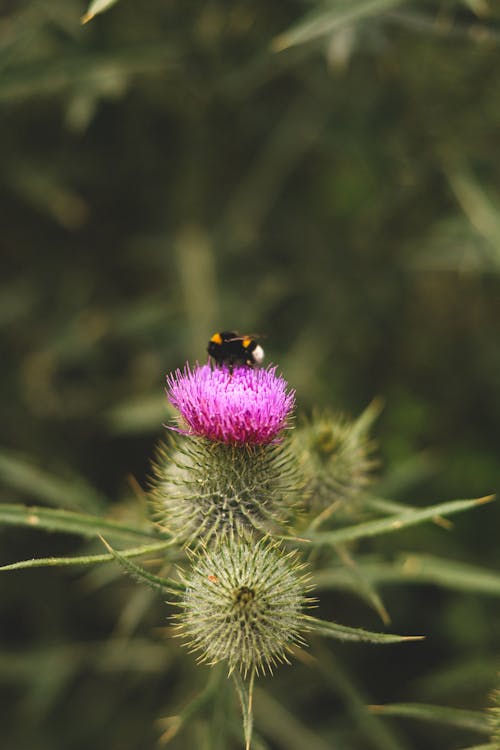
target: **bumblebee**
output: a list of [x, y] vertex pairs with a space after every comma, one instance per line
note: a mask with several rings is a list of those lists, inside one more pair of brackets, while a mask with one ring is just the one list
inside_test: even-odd
[[262, 364], [264, 356], [264, 350], [250, 335], [240, 335], [236, 332], [232, 331], [224, 331], [216, 333], [211, 337], [207, 347], [208, 355], [219, 365], [226, 365], [231, 369], [236, 365], [246, 365], [251, 367]]

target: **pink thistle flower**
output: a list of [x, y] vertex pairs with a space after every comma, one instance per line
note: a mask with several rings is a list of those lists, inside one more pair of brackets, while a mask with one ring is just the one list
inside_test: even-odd
[[177, 370], [167, 377], [167, 394], [172, 405], [178, 410], [186, 428], [177, 430], [184, 434], [205, 437], [213, 441], [241, 445], [259, 445], [275, 442], [278, 435], [286, 426], [295, 402], [295, 392], [287, 389], [288, 385], [284, 378], [276, 374], [276, 366], [258, 370], [250, 367], [236, 367], [231, 371], [225, 367], [196, 366], [193, 370], [187, 364], [183, 371]]

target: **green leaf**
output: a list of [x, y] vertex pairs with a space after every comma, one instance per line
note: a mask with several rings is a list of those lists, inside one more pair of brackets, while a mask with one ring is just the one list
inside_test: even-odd
[[[443, 587], [461, 591], [466, 591], [485, 595], [500, 596], [500, 575], [493, 571], [464, 563], [428, 555], [406, 554], [401, 556], [394, 562], [363, 562], [358, 560], [357, 567], [362, 576], [373, 585], [409, 583], [425, 584], [432, 583]], [[351, 589], [355, 589], [355, 581], [347, 568], [332, 568], [317, 571], [314, 576], [315, 584], [320, 588], [328, 586]]]
[[362, 436], [367, 436], [373, 425], [382, 412], [384, 404], [382, 398], [377, 397], [372, 400], [355, 421], [353, 424], [353, 433]]
[[45, 642], [29, 648], [25, 646], [17, 651], [12, 645], [0, 651], [0, 671], [3, 681], [7, 680], [30, 687], [40, 677], [43, 683], [45, 676], [51, 669], [64, 670], [68, 667], [78, 674], [83, 663], [90, 669], [108, 673], [130, 671], [136, 674], [144, 671], [151, 674], [165, 673], [172, 658], [171, 652], [166, 648], [164, 643], [155, 643], [151, 638], [129, 637], [125, 638], [117, 637], [115, 633], [112, 639], [65, 643], [61, 642], [51, 645]]
[[82, 514], [64, 510], [60, 510], [14, 504], [1, 504], [0, 509], [0, 524], [22, 526], [49, 531], [54, 531], [80, 535], [86, 537], [92, 537], [102, 534], [106, 534], [116, 540], [126, 543], [132, 541], [158, 539], [160, 534], [151, 530], [128, 527], [119, 523], [101, 517], [88, 514]]
[[165, 405], [165, 398], [163, 394], [157, 395], [145, 394], [133, 400], [129, 398], [126, 402], [116, 405], [109, 410], [106, 416], [106, 421], [109, 428], [112, 432], [119, 434], [139, 434], [148, 433], [158, 428], [158, 425], [165, 421], [165, 414], [168, 409]]
[[[385, 498], [397, 496], [427, 480], [434, 475], [438, 469], [436, 459], [425, 451], [407, 456], [404, 460], [400, 459], [394, 466], [388, 466], [384, 473], [384, 477], [377, 477], [377, 491], [382, 494]], [[363, 500], [370, 502], [371, 498], [368, 497]]]
[[91, 486], [80, 477], [65, 479], [55, 476], [46, 471], [41, 469], [33, 463], [3, 448], [0, 452], [0, 480], [8, 486], [29, 495], [34, 499], [42, 500], [50, 505], [61, 506], [69, 509], [97, 511], [105, 507], [105, 499]]
[[[418, 506], [414, 506], [377, 497], [369, 497], [364, 499], [364, 507], [388, 515], [412, 510], [418, 510]], [[452, 528], [453, 524], [451, 521], [440, 516], [435, 516], [432, 520], [435, 524], [447, 529]]]
[[[62, 557], [35, 558], [5, 565], [0, 566], [0, 572], [40, 567], [65, 567], [79, 565], [93, 565], [105, 563], [112, 561], [116, 557], [111, 553], [104, 553], [106, 554]], [[165, 550], [172, 543], [169, 541], [164, 541], [156, 544], [146, 545], [121, 551], [122, 556], [128, 558], [141, 556]]]
[[255, 672], [252, 670], [249, 680], [247, 684], [238, 671], [234, 669], [232, 676], [239, 699], [243, 718], [243, 726], [245, 742], [245, 750], [250, 750], [252, 738], [253, 720], [253, 711], [252, 707], [253, 701], [253, 695], [255, 676]]
[[172, 579], [163, 578], [150, 573], [134, 563], [125, 556], [110, 546], [105, 539], [101, 535], [101, 540], [114, 558], [127, 573], [136, 580], [149, 586], [160, 593], [172, 593], [176, 594], [184, 592], [185, 588], [183, 584]]
[[346, 626], [305, 615], [304, 618], [307, 624], [313, 631], [322, 635], [344, 641], [354, 641], [369, 642], [381, 644], [387, 644], [408, 641], [422, 640], [425, 636], [402, 636], [393, 634], [372, 632], [361, 629]]
[[333, 649], [328, 648], [324, 642], [319, 642], [314, 645], [314, 653], [316, 661], [315, 668], [321, 675], [327, 688], [343, 702], [345, 710], [342, 714], [348, 713], [350, 723], [356, 726], [358, 731], [366, 738], [366, 747], [375, 750], [408, 750], [407, 746], [399, 736], [394, 726], [368, 710], [368, 701], [362, 685], [356, 684], [355, 678], [345, 668]]
[[113, 87], [117, 94], [122, 91], [129, 77], [133, 75], [148, 73], [154, 71], [171, 69], [179, 64], [179, 55], [169, 43], [163, 43], [132, 46], [108, 53], [67, 53], [61, 60], [54, 56], [32, 62], [25, 62], [3, 72], [0, 81], [0, 101], [11, 101], [15, 99], [28, 99], [61, 92], [69, 88], [73, 90], [83, 88], [96, 89], [105, 76], [108, 87]]
[[411, 703], [395, 703], [397, 704], [377, 705], [369, 706], [370, 710], [376, 713], [391, 716], [398, 716], [408, 718], [414, 718], [426, 721], [437, 722], [442, 723], [460, 728], [478, 732], [482, 734], [489, 734], [491, 731], [488, 714], [480, 712], [434, 705]]
[[303, 44], [324, 36], [331, 34], [341, 27], [384, 12], [401, 4], [403, 0], [331, 0], [319, 10], [307, 15], [287, 31], [281, 34], [273, 40], [273, 47], [274, 51], [280, 51], [299, 44]]
[[343, 571], [349, 576], [352, 583], [352, 587], [360, 597], [364, 599], [369, 605], [373, 607], [380, 617], [385, 626], [390, 623], [390, 617], [381, 597], [376, 589], [373, 581], [368, 578], [365, 574], [358, 562], [350, 555], [344, 545], [336, 545], [335, 550], [344, 564]]
[[161, 745], [167, 745], [183, 728], [187, 724], [213, 700], [214, 696], [221, 688], [221, 681], [226, 678], [221, 665], [216, 665], [212, 670], [205, 688], [199, 693], [186, 705], [176, 715], [160, 719], [158, 723], [164, 730], [160, 738]]
[[495, 496], [491, 495], [482, 498], [451, 501], [428, 507], [405, 511], [382, 519], [366, 522], [331, 531], [321, 532], [312, 532], [308, 534], [309, 540], [315, 545], [328, 544], [333, 545], [344, 542], [376, 536], [385, 533], [389, 533], [442, 516], [464, 511], [493, 500]]
[[89, 5], [85, 14], [81, 18], [81, 23], [84, 24], [88, 23], [91, 20], [97, 15], [107, 10], [115, 4], [116, 4], [117, 0], [92, 0]]
[[458, 160], [451, 164], [445, 164], [445, 172], [451, 187], [465, 215], [471, 224], [490, 244], [492, 258], [496, 261], [497, 269], [500, 265], [500, 213], [498, 204], [485, 191], [480, 181], [473, 173], [465, 163], [460, 163]]
[[[286, 748], [286, 750], [332, 750], [332, 743], [329, 738], [324, 739], [310, 720], [309, 716], [300, 714], [300, 712], [292, 710], [278, 701], [273, 695], [262, 687], [256, 686], [255, 693], [254, 711], [257, 719], [256, 724], [266, 737], [273, 741], [273, 747]], [[281, 699], [285, 700], [284, 694]]]

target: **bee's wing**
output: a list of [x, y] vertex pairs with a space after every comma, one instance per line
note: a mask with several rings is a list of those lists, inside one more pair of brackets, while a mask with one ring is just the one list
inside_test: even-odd
[[261, 339], [266, 338], [266, 334], [255, 334], [253, 333], [242, 335], [238, 334], [233, 337], [234, 338], [227, 339], [227, 341], [240, 341], [244, 339], [248, 339], [257, 340]]

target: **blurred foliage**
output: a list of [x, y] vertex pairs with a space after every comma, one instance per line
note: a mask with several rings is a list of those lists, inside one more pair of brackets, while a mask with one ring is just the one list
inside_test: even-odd
[[[153, 448], [169, 415], [162, 392], [164, 373], [189, 359], [204, 359], [206, 342], [213, 330], [231, 328], [263, 334], [268, 360], [279, 363], [307, 412], [315, 405], [358, 414], [376, 394], [386, 401], [378, 429], [385, 469], [379, 492], [416, 505], [490, 493], [498, 489], [500, 401], [500, 141], [500, 7], [492, 0], [423, 0], [414, 3], [377, 0], [190, 2], [121, 0], [82, 26], [88, 6], [76, 0], [5, 0], [0, 8], [0, 202], [2, 215], [0, 297], [2, 428], [0, 500], [41, 503], [93, 513], [105, 508], [125, 524], [138, 514]], [[166, 611], [153, 594], [118, 578], [114, 565], [77, 576], [58, 571], [18, 571], [2, 577], [0, 670], [3, 750], [140, 749], [156, 746], [156, 717], [174, 715], [204, 684], [208, 670], [195, 668], [158, 636]], [[370, 735], [373, 747], [462, 748], [480, 741], [463, 730], [397, 718], [387, 720], [391, 739], [382, 738], [359, 719], [361, 703], [434, 703], [474, 710], [485, 708], [496, 678], [493, 654], [498, 650], [498, 604], [476, 592], [437, 589], [431, 575], [421, 587], [382, 587], [393, 630], [431, 634], [424, 646], [391, 656], [368, 646], [311, 647], [321, 671], [306, 662], [281, 671], [264, 686], [274, 698], [256, 697], [256, 730], [266, 748], [343, 746], [363, 750]], [[494, 504], [457, 518], [451, 532], [431, 524], [360, 544], [361, 550], [396, 558], [403, 549], [488, 568], [498, 567], [499, 510]], [[76, 537], [1, 530], [2, 562], [83, 551]], [[338, 591], [323, 603], [323, 615], [376, 630], [377, 618], [348, 593]], [[201, 715], [192, 728], [201, 739], [207, 718]], [[180, 734], [170, 746], [185, 748]]]

